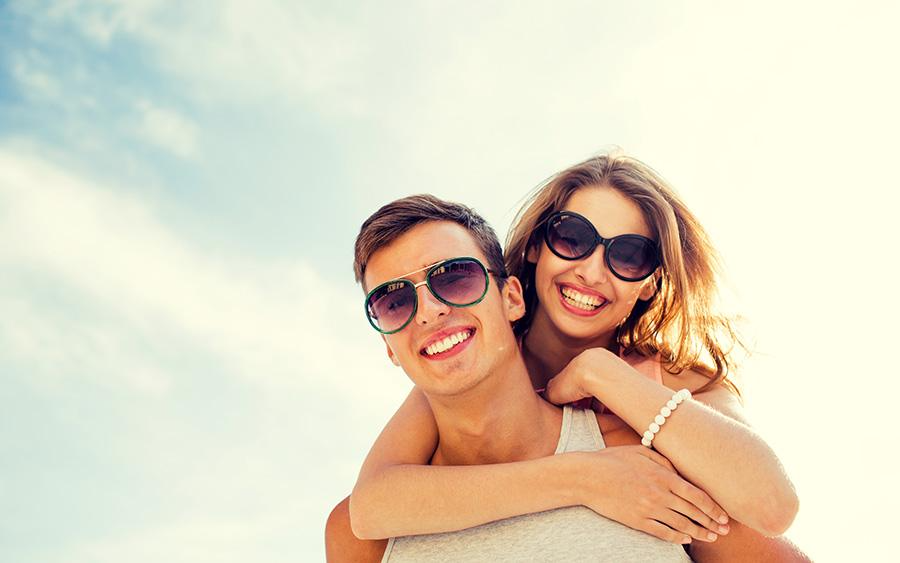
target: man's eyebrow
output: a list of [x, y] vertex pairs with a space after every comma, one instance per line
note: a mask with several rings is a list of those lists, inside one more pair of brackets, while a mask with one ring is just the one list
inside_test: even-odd
[[[429, 269], [439, 264], [448, 260], [449, 259], [444, 259], [418, 269], [399, 276], [390, 278], [379, 284], [374, 284], [376, 285], [372, 287], [376, 287], [396, 281], [402, 280], [413, 274]], [[367, 292], [368, 290], [364, 283], [364, 288]]]

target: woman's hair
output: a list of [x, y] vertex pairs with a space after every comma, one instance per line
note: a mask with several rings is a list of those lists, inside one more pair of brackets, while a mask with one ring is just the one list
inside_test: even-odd
[[542, 229], [551, 214], [562, 209], [574, 192], [586, 187], [606, 187], [614, 189], [638, 205], [661, 250], [661, 266], [650, 279], [657, 289], [650, 299], [637, 301], [631, 313], [618, 329], [615, 339], [624, 354], [635, 352], [652, 357], [658, 353], [670, 373], [679, 373], [686, 369], [696, 369], [711, 379], [703, 389], [721, 381], [739, 394], [738, 388], [730, 376], [736, 364], [732, 352], [736, 345], [743, 347], [731, 320], [716, 309], [719, 258], [702, 226], [668, 184], [646, 164], [617, 152], [596, 156], [559, 172], [537, 187], [526, 200], [515, 219], [507, 240], [505, 256], [508, 273], [519, 278], [524, 288], [527, 313], [513, 325], [517, 335], [525, 334], [531, 324], [537, 303], [535, 287], [535, 264], [527, 262], [528, 249], [542, 244]]

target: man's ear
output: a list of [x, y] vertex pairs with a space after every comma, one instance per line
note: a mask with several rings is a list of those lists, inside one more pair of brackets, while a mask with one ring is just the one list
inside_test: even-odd
[[507, 279], [502, 291], [503, 300], [509, 322], [513, 322], [523, 317], [525, 313], [525, 305], [523, 287], [517, 277], [510, 275]]
[[381, 337], [385, 344], [387, 354], [390, 360], [394, 365], [399, 367], [400, 365], [399, 361], [391, 348], [383, 334]]

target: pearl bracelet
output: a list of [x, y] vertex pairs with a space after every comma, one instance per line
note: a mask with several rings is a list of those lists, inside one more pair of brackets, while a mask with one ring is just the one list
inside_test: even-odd
[[652, 442], [655, 436], [660, 430], [665, 423], [667, 419], [677, 408], [684, 401], [691, 398], [690, 390], [682, 389], [674, 393], [672, 397], [661, 409], [659, 413], [650, 424], [648, 430], [644, 432], [641, 442], [646, 447], [652, 447]]

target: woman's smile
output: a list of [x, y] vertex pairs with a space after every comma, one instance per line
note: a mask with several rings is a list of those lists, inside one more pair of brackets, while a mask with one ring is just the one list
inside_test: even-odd
[[576, 315], [583, 316], [592, 316], [597, 314], [610, 302], [605, 296], [597, 292], [590, 291], [567, 284], [557, 284], [561, 302], [565, 309]]

